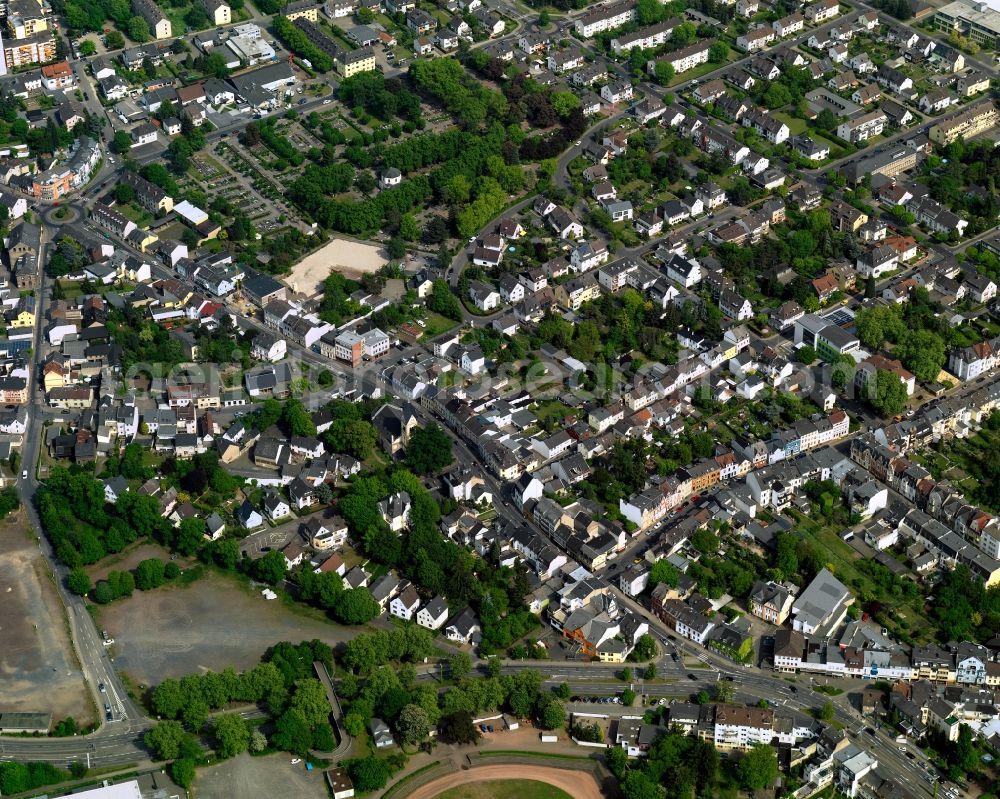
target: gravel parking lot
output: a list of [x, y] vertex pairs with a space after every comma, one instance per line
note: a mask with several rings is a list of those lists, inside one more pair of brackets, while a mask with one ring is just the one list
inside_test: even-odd
[[137, 591], [131, 598], [110, 604], [102, 610], [101, 624], [115, 639], [116, 668], [126, 672], [140, 684], [153, 685], [168, 677], [180, 677], [186, 674], [232, 666], [240, 670], [254, 666], [268, 647], [282, 640], [294, 642], [316, 638], [333, 645], [350, 639], [358, 632], [326, 621], [322, 617], [290, 610], [277, 601], [267, 601], [260, 594], [246, 589], [233, 579], [211, 573], [188, 586], [163, 587], [152, 591]]
[[236, 796], [242, 799], [272, 799], [277, 796], [286, 799], [319, 799], [328, 796], [323, 776], [323, 772], [319, 770], [307, 771], [303, 763], [291, 766], [289, 757], [283, 754], [264, 757], [252, 757], [247, 753], [199, 771], [193, 793], [196, 799], [231, 799]]
[[53, 722], [71, 715], [79, 722], [87, 723], [93, 719], [92, 706], [88, 700], [82, 674], [72, 653], [64, 610], [35, 541], [28, 535], [23, 512], [17, 512], [0, 524], [0, 593], [3, 611], [0, 620], [0, 711], [41, 712], [52, 714]]

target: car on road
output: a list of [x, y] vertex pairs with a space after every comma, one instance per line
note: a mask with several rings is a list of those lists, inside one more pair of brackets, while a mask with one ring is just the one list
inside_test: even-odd
[[688, 679], [693, 681], [697, 681], [698, 677], [692, 673], [688, 673], [687, 676]]
[[671, 654], [671, 658], [674, 663], [678, 662], [679, 660], [678, 656], [676, 652], [672, 652]]
[[28, 470], [23, 470], [22, 473], [22, 479], [28, 479]]
[[870, 727], [866, 727], [865, 730], [869, 735], [874, 736], [876, 735], [876, 731], [874, 728]]
[[328, 99], [325, 99], [322, 104], [324, 105], [328, 105], [332, 103], [332, 100]]
[[306, 104], [307, 100], [304, 98], [303, 98], [298, 101], [298, 105], [301, 106]]
[[102, 694], [106, 692], [106, 687], [104, 683], [99, 683], [99, 690]]
[[110, 710], [106, 711], [105, 715], [106, 721], [110, 721], [109, 722], [113, 721], [113, 715]]
[[906, 757], [910, 759], [911, 760], [916, 760], [916, 759], [915, 755], [911, 752], [906, 752]]

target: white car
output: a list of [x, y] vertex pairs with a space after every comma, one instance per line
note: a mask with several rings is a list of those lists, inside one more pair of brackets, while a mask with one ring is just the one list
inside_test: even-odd
[[22, 473], [22, 479], [28, 479], [28, 472], [27, 470], [23, 470]]

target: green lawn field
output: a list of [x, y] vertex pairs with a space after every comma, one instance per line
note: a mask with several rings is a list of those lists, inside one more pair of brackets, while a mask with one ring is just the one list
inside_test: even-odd
[[538, 781], [526, 780], [506, 780], [502, 781], [493, 781], [473, 782], [468, 785], [452, 789], [438, 795], [435, 799], [573, 799], [569, 794], [557, 788]]

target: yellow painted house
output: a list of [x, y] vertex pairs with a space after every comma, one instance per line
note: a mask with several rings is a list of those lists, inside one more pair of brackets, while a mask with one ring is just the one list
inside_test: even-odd
[[35, 299], [32, 295], [21, 298], [16, 307], [8, 313], [7, 322], [9, 327], [33, 327], [35, 324]]

